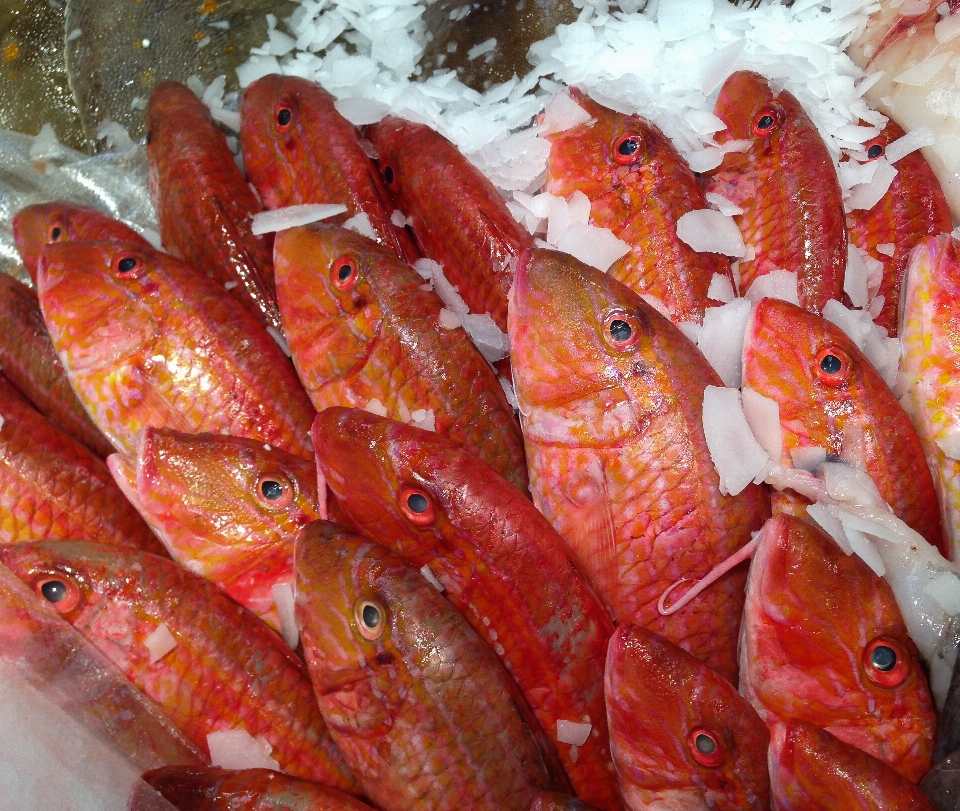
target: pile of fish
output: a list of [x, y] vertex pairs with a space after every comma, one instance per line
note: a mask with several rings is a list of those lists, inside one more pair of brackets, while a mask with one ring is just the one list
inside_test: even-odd
[[[145, 140], [164, 253], [106, 214], [63, 202], [27, 207], [13, 218], [17, 244], [36, 289], [7, 278], [0, 289], [0, 561], [154, 701], [205, 765], [172, 762], [143, 778], [178, 808], [343, 809], [683, 809], [954, 808], [936, 765], [958, 748], [953, 690], [933, 691], [898, 590], [834, 538], [856, 539], [855, 529], [823, 531], [825, 503], [799, 485], [843, 466], [869, 478], [875, 522], [903, 522], [938, 573], [958, 554], [953, 320], [958, 264], [948, 203], [920, 152], [898, 156], [898, 174], [877, 204], [846, 215], [832, 159], [799, 101], [745, 70], [727, 79], [716, 105], [724, 163], [698, 177], [651, 121], [611, 110], [575, 88], [561, 94], [574, 122], [553, 132], [544, 190], [572, 202], [587, 198], [592, 226], [609, 229], [626, 247], [607, 273], [543, 244], [517, 222], [495, 187], [430, 127], [390, 116], [360, 132], [338, 114], [331, 95], [309, 80], [267, 75], [246, 88], [240, 114], [244, 175], [204, 104], [184, 85], [165, 81], [150, 96]], [[727, 488], [705, 430], [710, 396], [725, 382], [704, 355], [713, 313], [723, 301], [742, 312], [741, 398], [774, 415], [768, 479]], [[839, 301], [904, 340], [908, 413], [853, 339], [823, 317]], [[746, 246], [736, 263], [679, 235], [714, 205], [732, 216]], [[858, 156], [876, 161], [905, 135], [892, 121]], [[264, 232], [265, 209], [326, 220]], [[945, 597], [937, 651], [957, 634]], [[852, 254], [868, 269], [860, 291], [848, 278]], [[488, 350], [507, 334], [510, 360]], [[153, 807], [138, 789], [129, 808]]]

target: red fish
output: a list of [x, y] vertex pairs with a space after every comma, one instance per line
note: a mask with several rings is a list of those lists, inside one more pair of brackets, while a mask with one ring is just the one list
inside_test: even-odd
[[890, 587], [857, 556], [846, 556], [825, 532], [792, 515], [778, 514], [764, 526], [750, 570], [741, 647], [740, 690], [769, 725], [792, 717], [820, 726], [841, 740], [881, 759], [914, 783], [931, 767], [935, 714], [925, 674]]
[[797, 273], [800, 306], [819, 314], [829, 299], [841, 300], [847, 255], [847, 239], [840, 187], [832, 158], [816, 128], [796, 98], [785, 90], [776, 92], [761, 74], [740, 70], [729, 77], [721, 89], [714, 112], [728, 127], [715, 136], [720, 145], [736, 140], [751, 142], [746, 152], [727, 152], [722, 165], [706, 177], [706, 190], [719, 193], [745, 210], [735, 217], [747, 245], [752, 247], [756, 257], [739, 261], [740, 291], [748, 291], [757, 278], [778, 269]]
[[713, 274], [719, 274], [733, 281], [728, 258], [716, 253], [699, 253], [677, 237], [677, 220], [689, 211], [707, 209], [706, 197], [692, 170], [666, 136], [655, 125], [638, 115], [624, 115], [601, 105], [573, 87], [569, 94], [594, 120], [546, 137], [551, 141], [544, 191], [569, 198], [576, 191], [584, 192], [591, 202], [591, 224], [608, 229], [632, 247], [629, 253], [610, 266], [609, 274], [636, 292], [654, 296], [662, 301], [674, 323], [685, 321], [701, 323]]
[[677, 646], [636, 625], [622, 624], [610, 642], [606, 665], [605, 688], [613, 751], [624, 798], [631, 811], [666, 809], [734, 811], [770, 809], [770, 788], [765, 759], [770, 734], [760, 717], [728, 681]]
[[252, 234], [252, 217], [264, 209], [238, 167], [223, 135], [204, 104], [189, 88], [177, 82], [165, 81], [153, 88], [147, 111], [147, 152], [149, 163], [151, 197], [158, 216], [164, 248], [228, 289], [267, 328], [282, 331], [282, 324], [276, 303], [273, 279], [271, 238]]
[[[607, 642], [614, 631], [608, 616], [564, 552], [562, 540], [533, 505], [509, 482], [469, 452], [435, 434], [355, 409], [329, 408], [319, 414], [312, 428], [318, 464], [344, 512], [360, 531], [406, 558], [416, 567], [426, 567], [444, 587], [445, 595], [500, 658], [518, 685], [543, 728], [555, 745], [575, 795], [604, 810], [622, 807], [611, 765], [602, 684]], [[560, 742], [560, 728], [570, 722], [589, 725], [580, 745]]]
[[533, 247], [533, 237], [516, 222], [496, 188], [452, 143], [428, 126], [389, 116], [366, 130], [375, 148], [381, 173], [400, 210], [412, 220], [411, 227], [422, 254], [443, 265], [445, 277], [455, 286], [472, 313], [489, 314], [501, 330], [506, 330], [508, 294], [517, 257], [523, 250]]
[[657, 605], [661, 594], [678, 579], [697, 579], [749, 541], [768, 515], [767, 496], [754, 484], [736, 496], [724, 495], [702, 431], [702, 400], [706, 385], [722, 385], [715, 371], [678, 328], [624, 285], [564, 254], [537, 249], [521, 258], [511, 293], [510, 334], [515, 385], [522, 419], [534, 502], [563, 537], [573, 557], [619, 622], [635, 622], [663, 635], [735, 681], [737, 636], [746, 574], [742, 566], [723, 577], [698, 600], [670, 616], [661, 616]]
[[357, 129], [336, 110], [334, 97], [316, 83], [297, 77], [272, 74], [259, 79], [245, 88], [242, 101], [240, 138], [247, 175], [268, 209], [312, 203], [346, 205], [348, 211], [330, 221], [338, 225], [360, 214], [365, 214], [378, 242], [397, 256], [412, 263], [420, 256], [408, 232], [394, 225], [391, 220], [395, 207], [381, 177], [364, 147]]

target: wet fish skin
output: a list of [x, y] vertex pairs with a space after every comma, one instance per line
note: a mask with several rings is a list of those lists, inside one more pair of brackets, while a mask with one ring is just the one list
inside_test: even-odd
[[[322, 411], [314, 422], [313, 433], [318, 465], [344, 512], [360, 532], [407, 559], [415, 567], [426, 567], [444, 587], [444, 595], [497, 655], [520, 688], [545, 732], [552, 739], [575, 794], [597, 808], [622, 808], [610, 754], [602, 682], [607, 643], [614, 629], [605, 611], [563, 550], [563, 541], [536, 508], [513, 485], [469, 452], [433, 433], [359, 410], [333, 407]], [[559, 720], [592, 724], [589, 739], [574, 748], [557, 740]], [[415, 495], [428, 503], [422, 515], [411, 514], [403, 499]]]
[[456, 287], [472, 313], [489, 314], [501, 330], [506, 331], [508, 294], [516, 260], [522, 251], [533, 247], [533, 237], [514, 219], [497, 189], [452, 143], [430, 127], [392, 116], [364, 129], [378, 156], [378, 165], [387, 187], [401, 212], [413, 221], [410, 227], [422, 254], [440, 263], [448, 280]]
[[556, 756], [524, 704], [523, 698], [495, 656], [453, 608], [415, 568], [381, 546], [325, 522], [313, 522], [297, 540], [297, 614], [310, 675], [325, 720], [370, 800], [384, 811], [468, 808], [528, 811], [539, 790], [567, 790]]
[[[611, 229], [615, 235], [632, 246], [630, 252], [610, 266], [609, 274], [636, 292], [660, 298], [675, 323], [686, 321], [702, 323], [704, 310], [708, 304], [707, 291], [715, 273], [725, 277], [733, 284], [729, 260], [721, 254], [696, 252], [676, 235], [676, 221], [687, 212], [708, 208], [704, 193], [694, 173], [672, 143], [654, 124], [639, 115], [624, 115], [600, 104], [576, 88], [570, 88], [570, 96], [594, 120], [546, 137], [551, 142], [544, 191], [568, 198], [577, 191], [584, 192], [591, 202], [590, 220], [592, 225]], [[634, 151], [625, 155], [617, 151], [621, 146]]]
[[735, 217], [746, 244], [755, 247], [755, 259], [740, 261], [741, 290], [746, 292], [757, 278], [779, 268], [797, 272], [799, 305], [819, 315], [828, 299], [841, 300], [847, 255], [847, 239], [840, 187], [831, 157], [819, 133], [796, 98], [787, 91], [776, 92], [762, 75], [751, 71], [734, 72], [722, 87], [713, 112], [727, 125], [715, 138], [721, 146], [733, 140], [752, 140], [752, 146], [745, 152], [728, 152], [721, 167], [705, 175], [705, 190], [721, 194], [745, 211]]
[[147, 149], [151, 197], [158, 216], [161, 237], [165, 249], [222, 285], [266, 327], [282, 332], [282, 324], [276, 302], [272, 257], [272, 241], [269, 235], [256, 236], [252, 232], [252, 217], [264, 208], [239, 169], [223, 135], [204, 104], [189, 88], [179, 82], [165, 81], [153, 88], [147, 110]]
[[174, 560], [218, 585], [228, 595], [279, 631], [281, 624], [271, 587], [278, 584], [294, 584], [293, 548], [296, 535], [308, 522], [323, 517], [317, 496], [317, 478], [315, 462], [252, 439], [209, 433], [189, 434], [170, 429], [146, 427], [139, 437], [136, 456], [111, 455], [107, 462], [116, 481], [164, 543]]
[[[770, 512], [767, 495], [753, 484], [737, 496], [724, 496], [702, 432], [702, 398], [706, 385], [722, 385], [715, 371], [675, 326], [624, 285], [566, 255], [554, 251], [536, 250], [521, 257], [511, 294], [510, 335], [514, 381], [519, 402], [535, 504], [565, 540], [569, 552], [618, 622], [634, 622], [669, 638], [735, 682], [736, 650], [745, 576], [744, 566], [730, 572], [697, 599], [671, 616], [661, 616], [656, 605], [663, 591], [682, 578], [697, 579], [746, 543]], [[610, 332], [616, 320], [627, 334], [621, 345]]]
[[[936, 490], [917, 433], [907, 414], [887, 384], [841, 328], [790, 303], [774, 299], [764, 299], [756, 304], [748, 324], [743, 353], [743, 384], [779, 403], [782, 438], [782, 465], [793, 467], [790, 450], [814, 445], [868, 473], [895, 514], [948, 556], [950, 550], [940, 522]], [[840, 365], [839, 372], [827, 374], [822, 367], [831, 355]]]
[[[886, 762], [909, 780], [916, 782], [930, 769], [936, 719], [927, 679], [890, 587], [856, 555], [846, 556], [825, 532], [795, 516], [778, 514], [765, 524], [751, 567], [745, 606], [741, 647], [740, 690], [769, 725], [793, 717], [824, 728], [844, 742]], [[895, 663], [885, 672], [873, 664], [873, 650], [882, 646], [895, 653]]]
[[9, 275], [0, 273], [0, 368], [9, 381], [53, 424], [83, 444], [98, 456], [105, 457], [114, 451], [113, 446], [92, 421], [74, 391], [52, 344], [40, 307], [36, 291]]
[[[770, 736], [762, 719], [727, 680], [674, 644], [641, 627], [628, 623], [619, 626], [610, 643], [607, 656], [605, 689], [614, 758], [627, 806], [633, 811], [663, 809], [735, 811], [770, 808], [770, 787], [765, 756]], [[698, 737], [715, 747], [706, 756], [697, 750]]]
[[[379, 242], [400, 258], [412, 263], [421, 256], [408, 232], [391, 224], [395, 205], [375, 166], [362, 145], [359, 131], [336, 110], [334, 97], [318, 84], [298, 77], [269, 74], [248, 85], [242, 97], [240, 139], [246, 173], [268, 209], [305, 204], [344, 204], [348, 212], [328, 220], [338, 225], [359, 214], [366, 214]], [[278, 120], [282, 110], [285, 123]]]
[[[309, 227], [292, 228], [279, 233], [275, 243], [278, 296], [294, 363], [316, 410], [337, 406], [365, 408], [377, 400], [389, 417], [407, 421], [418, 410], [432, 411], [436, 431], [479, 456], [524, 492], [527, 484], [521, 429], [493, 371], [461, 328], [448, 330], [439, 325], [443, 302], [414, 270], [384, 247], [357, 233], [320, 222]], [[340, 272], [349, 272], [345, 284], [336, 279]]]
[[[301, 661], [266, 625], [218, 591], [216, 587], [164, 557], [97, 544], [67, 541], [21, 544], [0, 548], [0, 560], [108, 657], [130, 681], [160, 705], [167, 717], [203, 752], [208, 752], [206, 737], [210, 732], [243, 728], [253, 737], [261, 735], [272, 748], [271, 755], [285, 773], [358, 794], [357, 786], [331, 738], [316, 707], [307, 673]], [[164, 623], [177, 645], [153, 664], [145, 639]], [[52, 580], [62, 584], [60, 601], [50, 600], [59, 592], [43, 590], [43, 584]]]
[[946, 757], [937, 761], [933, 767], [920, 782], [920, 788], [938, 811], [956, 811], [957, 807], [958, 790], [958, 762], [960, 762], [960, 752], [955, 751]]
[[52, 339], [73, 386], [91, 417], [121, 453], [135, 454], [137, 434], [147, 425], [196, 432], [209, 431], [253, 438], [310, 458], [309, 429], [314, 412], [289, 360], [253, 316], [219, 286], [174, 257], [141, 246], [101, 243], [74, 243], [44, 247], [37, 281], [41, 307]]

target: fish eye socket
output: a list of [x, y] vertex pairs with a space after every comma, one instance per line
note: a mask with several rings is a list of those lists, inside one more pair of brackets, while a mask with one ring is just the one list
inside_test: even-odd
[[286, 106], [282, 106], [278, 108], [276, 115], [276, 121], [280, 128], [285, 128], [289, 126], [292, 120], [292, 112], [290, 108]]
[[382, 605], [375, 601], [362, 598], [356, 602], [354, 611], [355, 619], [359, 632], [366, 639], [372, 641], [381, 638], [386, 626], [386, 612]]
[[283, 509], [293, 501], [294, 489], [293, 484], [286, 476], [271, 473], [262, 475], [258, 478], [256, 486], [256, 494], [259, 501], [270, 509]]
[[711, 768], [719, 766], [724, 761], [724, 747], [718, 734], [705, 727], [696, 727], [688, 734], [688, 742], [692, 757], [701, 765]]
[[775, 108], [770, 107], [762, 109], [755, 117], [752, 126], [753, 135], [757, 137], [764, 137], [772, 133], [778, 126], [780, 122], [780, 116], [778, 112]]
[[129, 254], [125, 254], [116, 258], [114, 262], [114, 267], [117, 272], [125, 276], [131, 276], [143, 268], [143, 262], [141, 258]]
[[868, 162], [875, 160], [884, 155], [885, 151], [884, 143], [880, 139], [876, 139], [869, 142], [864, 145], [867, 154]]
[[52, 243], [59, 241], [62, 235], [62, 230], [61, 226], [57, 225], [53, 225], [49, 231], [48, 240], [51, 244]]
[[336, 288], [342, 291], [347, 292], [354, 288], [359, 278], [359, 270], [355, 259], [351, 256], [345, 255], [336, 260], [332, 265], [332, 270], [331, 274], [333, 283]]
[[383, 169], [383, 175], [385, 181], [388, 186], [393, 186], [395, 182], [396, 177], [393, 168], [389, 165], [385, 165]]
[[828, 385], [835, 386], [841, 385], [849, 379], [853, 368], [852, 359], [842, 348], [831, 346], [820, 350], [816, 357], [816, 366], [815, 370], [817, 378], [822, 382]]
[[610, 347], [617, 351], [624, 351], [631, 350], [636, 347], [640, 340], [641, 332], [635, 318], [627, 313], [613, 313], [605, 319], [603, 334], [605, 340]]
[[616, 162], [622, 165], [629, 165], [639, 162], [643, 157], [643, 141], [640, 135], [628, 132], [618, 138], [614, 145], [613, 157]]
[[887, 687], [896, 687], [903, 683], [909, 675], [911, 667], [911, 656], [905, 646], [896, 639], [889, 637], [878, 637], [870, 642], [864, 650], [863, 658], [864, 668], [869, 679], [880, 686]]
[[147, 131], [146, 138], [146, 145], [149, 147], [153, 138], [153, 130], [151, 129]]
[[426, 491], [418, 487], [410, 486], [405, 486], [400, 489], [399, 502], [401, 510], [412, 523], [419, 526], [428, 526], [434, 522], [436, 515], [433, 499]]
[[43, 576], [34, 583], [34, 589], [37, 594], [52, 605], [59, 613], [66, 613], [72, 610], [78, 605], [80, 598], [80, 590], [76, 583], [66, 576], [61, 574]]

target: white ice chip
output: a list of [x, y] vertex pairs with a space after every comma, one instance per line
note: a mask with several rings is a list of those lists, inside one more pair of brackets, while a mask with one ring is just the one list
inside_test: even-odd
[[560, 132], [594, 120], [591, 115], [572, 98], [566, 90], [556, 94], [547, 105], [544, 111], [541, 125], [546, 128], [539, 134], [544, 135]]
[[677, 222], [677, 236], [696, 251], [719, 253], [738, 258], [744, 256], [746, 249], [739, 227], [731, 217], [711, 209], [703, 209], [688, 212], [680, 217]]
[[581, 746], [586, 743], [593, 726], [589, 723], [580, 723], [572, 721], [562, 720], [557, 720], [557, 738], [559, 742], [576, 746]]
[[704, 393], [703, 408], [703, 426], [708, 449], [720, 478], [720, 491], [724, 494], [737, 495], [770, 465], [768, 454], [753, 435], [744, 414], [740, 391], [734, 388], [707, 386]]
[[742, 398], [744, 414], [752, 432], [773, 461], [779, 463], [782, 451], [782, 434], [779, 410], [779, 404], [774, 400], [763, 395], [749, 387], [742, 387]]
[[161, 623], [156, 630], [144, 639], [144, 644], [149, 649], [151, 663], [157, 662], [177, 646], [177, 642], [169, 630], [165, 623]]
[[304, 225], [338, 215], [347, 211], [347, 207], [341, 204], [307, 204], [305, 205], [291, 206], [260, 212], [252, 217], [251, 230], [254, 235], [259, 235], [283, 230]]
[[281, 636], [291, 649], [295, 649], [299, 642], [299, 631], [295, 617], [295, 600], [293, 590], [289, 583], [277, 583], [271, 588], [272, 596], [281, 622]]
[[261, 737], [255, 738], [242, 728], [212, 732], [207, 735], [207, 743], [210, 753], [211, 765], [227, 769], [239, 769], [262, 768], [279, 770], [279, 763], [270, 756], [271, 746]]

